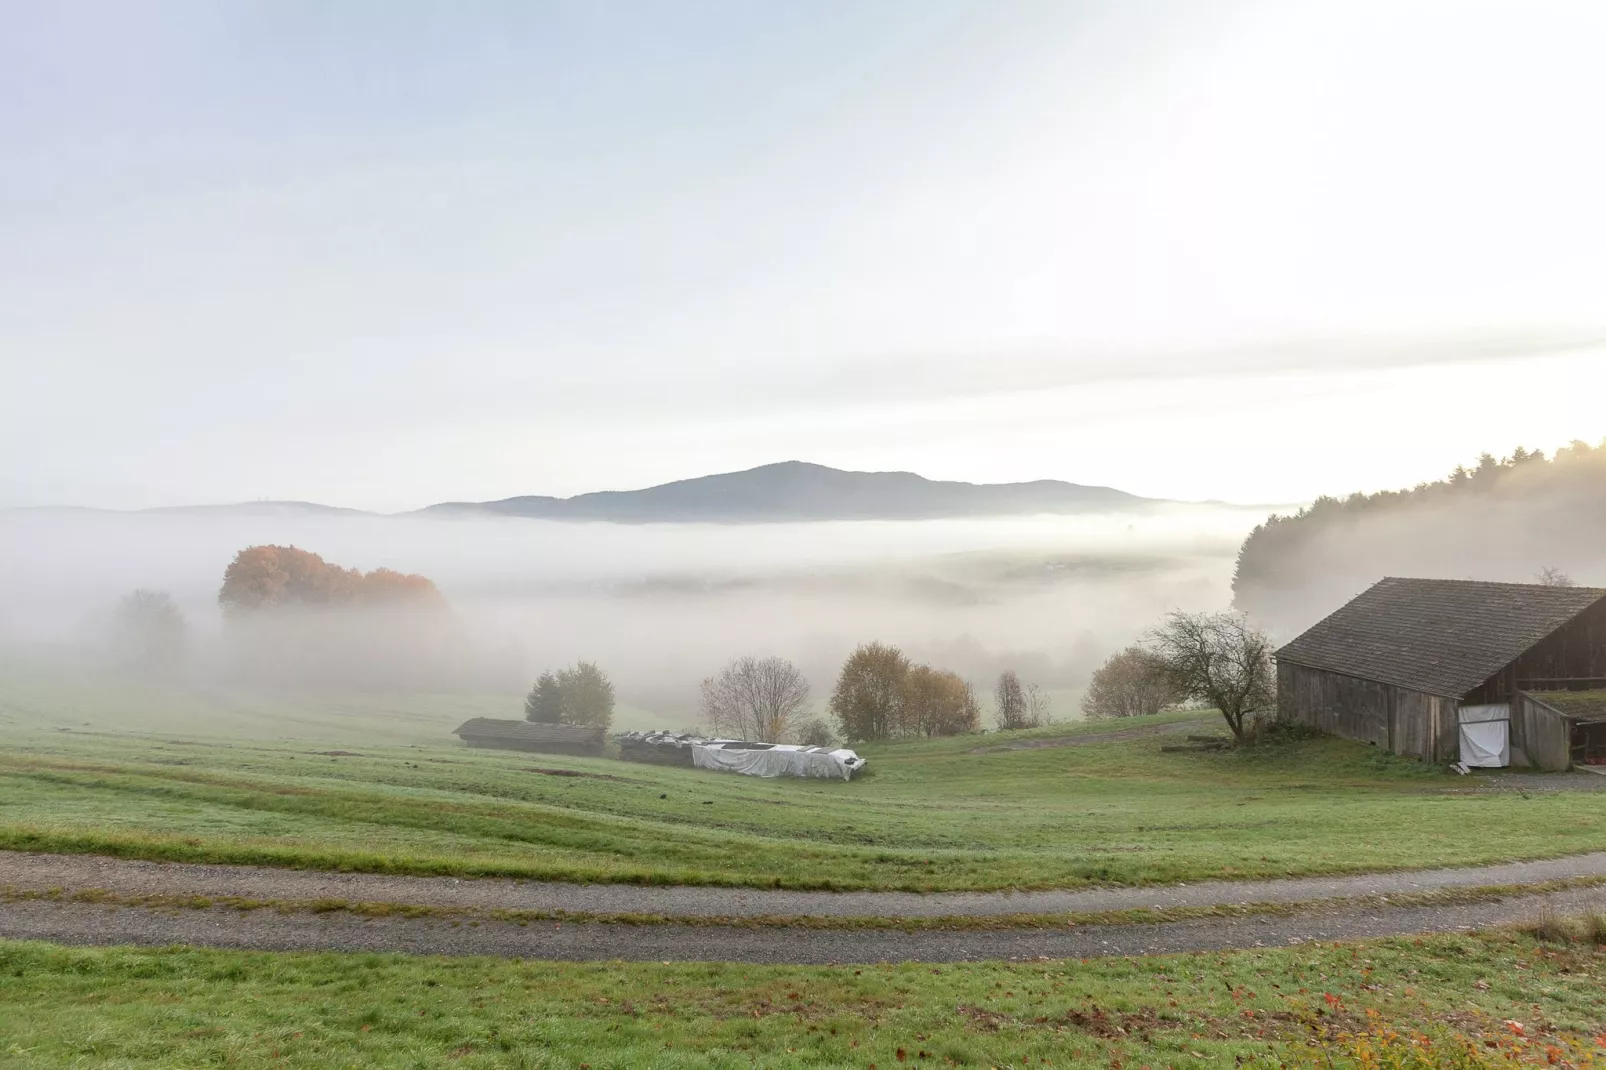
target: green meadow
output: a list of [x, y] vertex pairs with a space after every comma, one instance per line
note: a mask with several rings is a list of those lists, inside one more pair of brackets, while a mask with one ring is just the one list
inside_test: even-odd
[[[465, 715], [507, 712], [505, 698], [411, 697], [275, 698], [155, 693], [13, 672], [0, 678], [0, 848], [417, 874], [496, 875], [565, 880], [855, 889], [956, 890], [1058, 887], [1324, 874], [1531, 859], [1606, 848], [1606, 794], [1580, 792], [1475, 792], [1468, 780], [1344, 741], [1311, 738], [1227, 753], [1164, 753], [1176, 735], [1092, 742], [1088, 734], [1198, 715], [1105, 725], [1068, 724], [1027, 732], [864, 747], [873, 774], [855, 782], [774, 781], [589, 758], [468, 749], [448, 733]], [[1014, 738], [1056, 745], [977, 753]]]
[[13, 1070], [73, 1067], [485, 1068], [902, 1067], [1394, 1067], [1599, 1066], [1606, 1042], [1606, 951], [1585, 939], [1547, 943], [1513, 931], [1335, 945], [1091, 961], [818, 967], [715, 964], [563, 963], [367, 954], [244, 953], [193, 949], [72, 948], [0, 941], [0, 1063]]

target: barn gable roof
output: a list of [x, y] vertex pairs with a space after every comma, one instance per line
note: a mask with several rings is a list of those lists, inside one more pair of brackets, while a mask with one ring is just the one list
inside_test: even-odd
[[1479, 686], [1542, 639], [1606, 597], [1606, 589], [1390, 577], [1380, 581], [1277, 651], [1277, 660], [1364, 678], [1441, 696], [1459, 697]]
[[583, 744], [600, 743], [604, 734], [602, 727], [539, 723], [520, 720], [510, 720], [476, 717], [467, 721], [456, 729], [454, 733], [465, 739], [470, 736], [477, 738], [498, 738], [534, 743]]

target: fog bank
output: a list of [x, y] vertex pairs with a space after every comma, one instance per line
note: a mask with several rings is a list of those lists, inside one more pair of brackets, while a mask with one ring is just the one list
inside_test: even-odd
[[[520, 691], [542, 669], [588, 657], [612, 673], [623, 701], [667, 714], [694, 707], [696, 683], [736, 654], [782, 655], [799, 663], [823, 697], [842, 658], [859, 642], [878, 638], [990, 686], [990, 677], [1006, 665], [1048, 688], [1078, 688], [1093, 665], [1169, 608], [1224, 608], [1234, 553], [1263, 512], [1215, 506], [1173, 506], [1138, 513], [916, 522], [842, 522], [737, 526], [576, 524], [525, 520], [356, 516], [118, 513], [72, 510], [21, 510], [0, 515], [0, 644], [94, 646], [96, 629], [117, 599], [137, 587], [168, 591], [188, 620], [191, 674], [201, 682], [286, 687]], [[240, 548], [263, 543], [300, 546], [344, 567], [419, 572], [435, 581], [452, 608], [449, 628], [368, 617], [360, 655], [330, 654], [313, 673], [306, 658], [279, 658], [273, 671], [241, 672], [239, 622], [225, 622], [215, 600], [224, 569]], [[335, 650], [319, 637], [351, 636], [354, 620], [303, 614], [283, 622], [278, 637], [258, 627], [249, 646]]]

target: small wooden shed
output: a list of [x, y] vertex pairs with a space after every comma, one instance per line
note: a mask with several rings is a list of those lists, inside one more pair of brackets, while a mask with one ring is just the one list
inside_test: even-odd
[[456, 729], [455, 733], [469, 746], [578, 755], [596, 755], [602, 753], [605, 743], [604, 728], [486, 718], [472, 718]]
[[1575, 766], [1606, 767], [1606, 690], [1520, 692], [1512, 706], [1511, 727], [1513, 744], [1522, 748], [1532, 765], [1542, 769], [1560, 771]]
[[1385, 578], [1277, 651], [1279, 714], [1284, 719], [1428, 761], [1503, 764], [1483, 750], [1492, 726], [1502, 725], [1516, 764], [1529, 763], [1527, 726], [1539, 723], [1517, 699], [1522, 692], [1606, 689], [1606, 589], [1407, 578]]

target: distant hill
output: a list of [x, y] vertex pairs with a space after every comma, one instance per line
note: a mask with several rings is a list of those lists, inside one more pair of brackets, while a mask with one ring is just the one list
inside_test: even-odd
[[298, 501], [252, 501], [242, 503], [184, 506], [160, 507], [142, 510], [147, 513], [199, 515], [230, 515], [264, 517], [315, 516], [343, 516], [376, 515], [362, 510]]
[[249, 502], [158, 507], [132, 510], [119, 510], [77, 506], [43, 506], [0, 509], [0, 513], [25, 515], [82, 514], [86, 513], [207, 516], [287, 517], [312, 516], [351, 516], [378, 515], [361, 510], [297, 501], [249, 501]]
[[1057, 514], [1138, 507], [1155, 502], [1119, 490], [1049, 480], [1004, 484], [978, 484], [931, 480], [908, 472], [852, 472], [791, 460], [742, 471], [683, 480], [638, 490], [597, 492], [570, 497], [524, 496], [495, 501], [443, 503], [418, 511], [426, 515], [492, 515], [573, 521], [754, 523], [789, 521], [922, 519], [1035, 514]]

